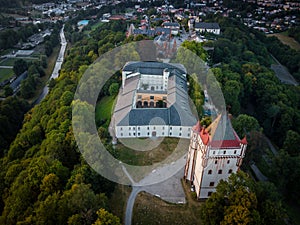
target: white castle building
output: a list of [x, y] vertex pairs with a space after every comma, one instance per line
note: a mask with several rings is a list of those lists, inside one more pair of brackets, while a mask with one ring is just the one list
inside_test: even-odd
[[171, 137], [190, 138], [191, 128], [197, 121], [190, 108], [187, 90], [186, 70], [184, 66], [180, 64], [153, 62], [127, 62], [123, 68], [122, 73], [122, 84], [112, 118], [112, 125], [116, 138], [151, 137]]
[[232, 127], [230, 120], [228, 117], [227, 112], [219, 115], [211, 124], [210, 126], [206, 128], [201, 126], [199, 122], [193, 127], [191, 136], [189, 149], [184, 174], [185, 181], [190, 181], [193, 186], [194, 184], [195, 191], [199, 199], [204, 199], [209, 197], [216, 189], [216, 187], [220, 180], [227, 180], [230, 175], [238, 171], [242, 163], [246, 151], [247, 143], [246, 136], [241, 141], [240, 139]]

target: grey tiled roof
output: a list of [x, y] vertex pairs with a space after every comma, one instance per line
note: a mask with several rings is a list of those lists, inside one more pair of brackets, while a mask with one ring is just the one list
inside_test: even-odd
[[[195, 117], [191, 112], [187, 90], [186, 77], [182, 74], [186, 74], [186, 70], [182, 64], [174, 64], [154, 62], [127, 62], [123, 69], [125, 71], [137, 71], [145, 73], [156, 74], [161, 75], [164, 69], [168, 68], [170, 71], [167, 94], [167, 102], [168, 108], [134, 108], [128, 103], [132, 102], [134, 93], [133, 88], [136, 87], [138, 76], [126, 79], [127, 86], [126, 84], [123, 91], [121, 91], [118, 97], [117, 106], [114, 112], [115, 116], [114, 116], [116, 125], [122, 126], [155, 125], [159, 125], [188, 126], [193, 126], [197, 122]], [[126, 96], [121, 93], [130, 93], [130, 96]], [[122, 107], [126, 101], [128, 106], [123, 108]], [[131, 84], [132, 81], [135, 84]]]
[[196, 22], [195, 24], [195, 28], [210, 29], [220, 29], [219, 24], [217, 23], [212, 23], [200, 22]]
[[155, 74], [159, 75], [162, 74], [163, 70], [166, 68], [179, 70], [180, 72], [185, 74], [187, 73], [185, 68], [182, 64], [172, 63], [165, 63], [148, 61], [144, 62], [138, 61], [130, 61], [125, 64], [123, 68], [123, 71], [126, 71], [139, 72], [143, 74]]

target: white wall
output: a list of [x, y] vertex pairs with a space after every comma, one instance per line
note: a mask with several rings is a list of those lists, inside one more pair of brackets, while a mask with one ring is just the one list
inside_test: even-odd
[[116, 126], [115, 130], [116, 132], [116, 137], [118, 138], [122, 138], [143, 137], [151, 137], [154, 133], [152, 132], [156, 132], [155, 136], [160, 137], [171, 137], [186, 138], [190, 139], [190, 133], [191, 127], [170, 126], [168, 125], [149, 125], [147, 126]]

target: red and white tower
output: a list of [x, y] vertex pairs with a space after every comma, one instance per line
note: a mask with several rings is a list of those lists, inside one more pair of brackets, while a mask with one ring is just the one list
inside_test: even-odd
[[201, 126], [199, 122], [192, 128], [190, 143], [185, 169], [184, 177], [186, 181], [190, 181], [194, 186], [198, 198], [203, 199], [208, 198], [215, 189], [220, 180], [227, 180], [231, 173], [235, 173], [239, 170], [246, 151], [247, 141], [245, 136], [241, 141], [240, 139], [232, 127], [230, 120], [228, 117], [227, 112], [219, 115], [211, 124], [210, 126], [206, 128]]

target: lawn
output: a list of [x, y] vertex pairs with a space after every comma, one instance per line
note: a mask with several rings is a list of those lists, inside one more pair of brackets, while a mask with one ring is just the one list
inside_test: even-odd
[[6, 80], [7, 79], [8, 79], [13, 76], [14, 73], [12, 69], [2, 68], [0, 68], [0, 83]]
[[274, 34], [267, 35], [269, 36], [275, 36], [284, 44], [285, 44], [298, 51], [300, 50], [300, 43], [299, 43], [293, 38], [286, 35], [288, 34], [284, 33], [278, 33]]
[[95, 110], [96, 124], [101, 124], [101, 121], [106, 120], [105, 125], [105, 127], [108, 127], [110, 120], [114, 104], [115, 100], [116, 100], [116, 96], [105, 96], [98, 102], [97, 102]]
[[30, 58], [28, 59], [24, 57], [20, 58], [21, 57], [16, 57], [14, 58], [8, 58], [2, 61], [1, 61], [0, 65], [3, 66], [14, 66], [14, 62], [19, 59], [22, 59], [28, 63], [34, 61], [36, 61], [36, 59]]
[[[124, 140], [130, 146], [134, 146], [135, 144], [139, 145], [139, 140], [142, 145], [152, 146], [149, 151], [138, 151], [129, 148], [120, 143], [117, 144], [114, 150], [118, 159], [125, 163], [132, 165], [140, 165], [138, 166], [152, 165], [160, 162], [167, 158], [175, 149], [177, 147], [179, 139], [177, 138], [166, 137], [164, 138], [158, 138], [155, 140], [151, 140], [150, 138], [140, 139], [133, 138], [131, 139], [127, 138]], [[190, 141], [182, 139], [180, 145], [184, 144], [186, 147], [186, 152]]]

